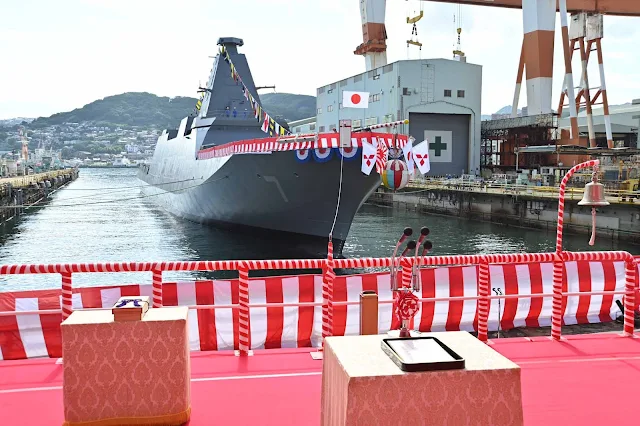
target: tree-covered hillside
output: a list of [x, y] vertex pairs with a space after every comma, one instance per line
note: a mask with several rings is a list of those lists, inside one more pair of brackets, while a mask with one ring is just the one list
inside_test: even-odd
[[[30, 128], [40, 128], [57, 124], [91, 122], [133, 126], [151, 127], [160, 128], [175, 127], [183, 117], [193, 112], [196, 102], [196, 98], [182, 97], [160, 97], [153, 94], [142, 92], [130, 92], [122, 94], [111, 96], [90, 103], [81, 108], [68, 112], [57, 113], [49, 117], [42, 117], [32, 121]], [[271, 116], [281, 116], [290, 121], [313, 116], [315, 111], [315, 97], [311, 96], [280, 93], [272, 93], [261, 96], [262, 105]]]

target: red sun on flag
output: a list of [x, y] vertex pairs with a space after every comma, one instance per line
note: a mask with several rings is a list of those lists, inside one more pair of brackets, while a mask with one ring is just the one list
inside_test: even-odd
[[363, 92], [343, 91], [343, 107], [348, 108], [368, 108], [369, 92]]

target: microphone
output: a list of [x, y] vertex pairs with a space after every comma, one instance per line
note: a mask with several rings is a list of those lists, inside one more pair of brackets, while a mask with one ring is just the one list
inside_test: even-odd
[[422, 227], [420, 231], [420, 236], [417, 243], [416, 247], [415, 256], [417, 257], [420, 245], [421, 245], [426, 237], [430, 232], [429, 228], [425, 227]]
[[415, 248], [413, 269], [412, 270], [412, 277], [413, 287], [414, 291], [419, 292], [421, 288], [419, 272], [420, 266], [420, 261], [418, 257], [419, 250], [422, 243], [426, 237], [430, 232], [429, 228], [423, 226], [420, 231], [420, 236], [417, 244]]
[[406, 238], [412, 235], [413, 231], [411, 227], [407, 227], [403, 230], [403, 234], [401, 237], [399, 242], [400, 244], [406, 240]]
[[404, 251], [402, 253], [400, 257], [402, 257], [406, 255], [410, 250], [414, 250], [417, 246], [417, 244], [415, 240], [412, 240], [408, 242], [406, 247]]
[[396, 288], [396, 258], [397, 252], [402, 243], [406, 240], [406, 238], [412, 235], [413, 231], [411, 227], [406, 227], [404, 230], [402, 235], [398, 241], [393, 252], [391, 260], [390, 276], [391, 282], [391, 289], [393, 292]]
[[424, 256], [426, 252], [427, 254], [428, 252], [428, 251], [432, 249], [433, 245], [432, 245], [431, 241], [428, 240], [424, 242], [422, 254], [421, 256]]

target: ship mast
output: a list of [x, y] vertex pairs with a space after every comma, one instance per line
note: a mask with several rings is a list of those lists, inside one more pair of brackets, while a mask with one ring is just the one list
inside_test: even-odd
[[211, 71], [206, 85], [204, 88], [200, 87], [198, 91], [202, 93], [202, 100], [198, 115], [201, 119], [205, 117], [210, 103], [212, 90], [217, 68], [218, 68], [218, 62], [220, 58], [219, 52], [213, 59], [214, 59]]

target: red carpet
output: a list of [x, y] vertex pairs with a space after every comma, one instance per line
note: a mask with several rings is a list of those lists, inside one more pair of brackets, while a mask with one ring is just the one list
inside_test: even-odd
[[[623, 338], [616, 335], [569, 336], [567, 341], [553, 342], [547, 338], [494, 340], [492, 347], [522, 366], [523, 402], [526, 425], [597, 425], [636, 422], [630, 418], [637, 398], [636, 385], [640, 380], [640, 339]], [[192, 425], [260, 425], [264, 426], [299, 425], [319, 425], [322, 361], [313, 361], [307, 351], [294, 350], [257, 351], [251, 358], [238, 358], [229, 353], [208, 352], [192, 354]], [[1, 361], [0, 369], [0, 425], [38, 426], [59, 425], [63, 422], [61, 382], [62, 365], [55, 365], [55, 360]]]

